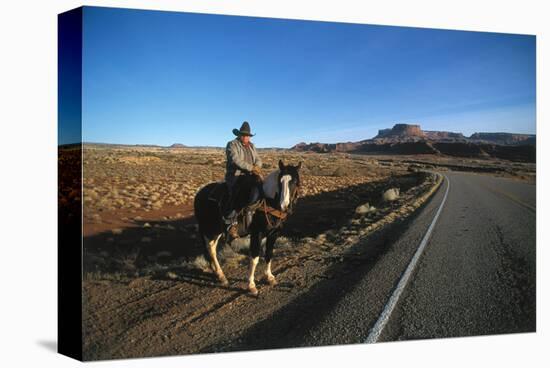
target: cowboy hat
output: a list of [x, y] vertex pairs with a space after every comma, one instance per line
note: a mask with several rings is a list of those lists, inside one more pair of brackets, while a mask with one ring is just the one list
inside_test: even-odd
[[233, 129], [233, 131], [232, 131], [234, 135], [239, 136], [244, 135], [253, 136], [256, 134], [251, 134], [250, 130], [250, 126], [248, 122], [244, 121], [239, 130], [237, 129]]

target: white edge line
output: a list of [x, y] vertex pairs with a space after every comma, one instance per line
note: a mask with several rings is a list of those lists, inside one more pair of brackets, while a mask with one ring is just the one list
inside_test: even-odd
[[436, 222], [445, 203], [449, 191], [450, 183], [446, 175], [442, 175], [446, 178], [447, 186], [446, 191], [443, 199], [434, 217], [421, 242], [413, 257], [399, 281], [396, 287], [374, 326], [367, 337], [365, 343], [375, 343], [381, 334], [391, 315], [391, 314], [408, 282], [413, 271], [423, 251], [427, 244]]

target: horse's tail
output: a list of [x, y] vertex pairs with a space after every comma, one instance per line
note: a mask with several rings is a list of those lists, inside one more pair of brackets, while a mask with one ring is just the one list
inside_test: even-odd
[[210, 262], [210, 256], [208, 250], [208, 240], [214, 239], [223, 232], [223, 223], [220, 212], [220, 202], [219, 196], [215, 196], [215, 198], [210, 198], [213, 191], [221, 185], [225, 185], [225, 183], [218, 183], [214, 182], [206, 185], [199, 190], [195, 196], [194, 201], [194, 213], [198, 226], [198, 230], [201, 240], [203, 253], [206, 260]]

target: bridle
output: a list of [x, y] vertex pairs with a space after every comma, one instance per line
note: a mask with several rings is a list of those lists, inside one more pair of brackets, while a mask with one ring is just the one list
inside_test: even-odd
[[273, 223], [270, 219], [270, 215], [271, 215], [279, 219], [277, 226], [279, 226], [287, 217], [287, 216], [293, 212], [293, 207], [296, 202], [297, 201], [301, 186], [299, 182], [298, 182], [294, 191], [291, 196], [289, 205], [287, 211], [283, 211], [279, 210], [267, 205], [266, 198], [262, 199], [263, 206], [263, 210], [266, 220], [268, 224], [271, 228], [275, 227]]

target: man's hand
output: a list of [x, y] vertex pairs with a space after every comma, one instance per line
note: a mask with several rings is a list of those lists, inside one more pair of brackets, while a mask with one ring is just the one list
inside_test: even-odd
[[258, 166], [254, 165], [251, 171], [254, 174], [258, 176], [263, 179], [261, 168]]

